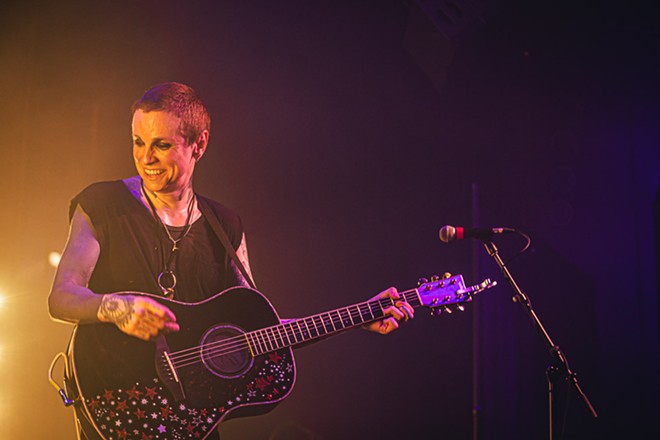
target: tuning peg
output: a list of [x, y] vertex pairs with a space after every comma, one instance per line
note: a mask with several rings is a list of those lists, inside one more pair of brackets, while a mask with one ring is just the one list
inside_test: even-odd
[[441, 278], [437, 275], [433, 275], [432, 277], [431, 275], [431, 281], [434, 282], [438, 281]]
[[440, 316], [442, 312], [442, 309], [438, 308], [432, 308], [430, 312], [431, 316], [436, 317], [436, 316]]
[[451, 314], [453, 311], [449, 306], [446, 306], [445, 305], [444, 310], [447, 314]]
[[456, 307], [456, 309], [460, 311], [460, 312], [464, 312], [465, 311], [465, 307], [461, 304], [457, 304]]
[[418, 279], [418, 286], [420, 286], [424, 284], [428, 283], [428, 279], [422, 277]]
[[446, 279], [451, 278], [451, 273], [447, 272], [446, 271], [443, 275], [443, 279]]

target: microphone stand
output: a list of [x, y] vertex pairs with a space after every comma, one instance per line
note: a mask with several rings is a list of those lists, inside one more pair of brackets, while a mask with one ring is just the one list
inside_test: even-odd
[[482, 241], [489, 255], [494, 259], [514, 291], [513, 301], [519, 303], [524, 306], [525, 310], [544, 338], [549, 348], [550, 354], [553, 360], [553, 364], [546, 369], [546, 375], [548, 383], [549, 423], [549, 440], [553, 440], [553, 387], [556, 380], [560, 377], [570, 381], [578, 396], [585, 404], [594, 418], [598, 417], [597, 413], [587, 397], [578, 384], [577, 375], [571, 371], [566, 357], [559, 347], [554, 343], [537, 316], [532, 307], [529, 299], [522, 291], [519, 287], [503, 261], [499, 255], [496, 245], [490, 240], [484, 239]]

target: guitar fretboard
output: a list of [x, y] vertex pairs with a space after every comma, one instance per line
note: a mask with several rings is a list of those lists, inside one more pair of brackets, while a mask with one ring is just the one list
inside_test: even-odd
[[400, 292], [401, 297], [396, 300], [389, 298], [368, 301], [341, 308], [336, 309], [304, 318], [294, 319], [281, 324], [249, 332], [245, 334], [246, 339], [253, 356], [259, 355], [287, 347], [291, 347], [375, 321], [384, 317], [386, 308], [394, 305], [395, 301], [405, 301], [415, 308], [421, 306], [420, 296], [415, 288], [404, 292]]

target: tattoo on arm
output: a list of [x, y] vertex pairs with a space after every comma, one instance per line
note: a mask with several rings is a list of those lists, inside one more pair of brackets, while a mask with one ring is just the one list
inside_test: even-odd
[[102, 300], [98, 313], [105, 321], [115, 323], [118, 327], [123, 328], [128, 324], [133, 313], [133, 305], [130, 299], [119, 296], [105, 295]]

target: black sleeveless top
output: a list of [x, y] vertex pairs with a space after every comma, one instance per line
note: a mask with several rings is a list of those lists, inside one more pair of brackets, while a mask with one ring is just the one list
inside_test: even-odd
[[[89, 217], [100, 245], [100, 255], [89, 282], [89, 288], [96, 293], [108, 293], [122, 291], [135, 291], [162, 295], [161, 290], [156, 281], [171, 252], [172, 245], [161, 225], [141, 202], [134, 197], [122, 181], [93, 183], [72, 199], [69, 213], [70, 219], [79, 204]], [[202, 216], [192, 224], [190, 231], [177, 245], [179, 249], [174, 260], [174, 272], [177, 278], [174, 299], [186, 302], [198, 302], [239, 283], [229, 255], [211, 228], [206, 218]], [[243, 232], [240, 218], [229, 209], [216, 202], [198, 195], [198, 200], [204, 198], [228, 235], [234, 249], [239, 247]]]

